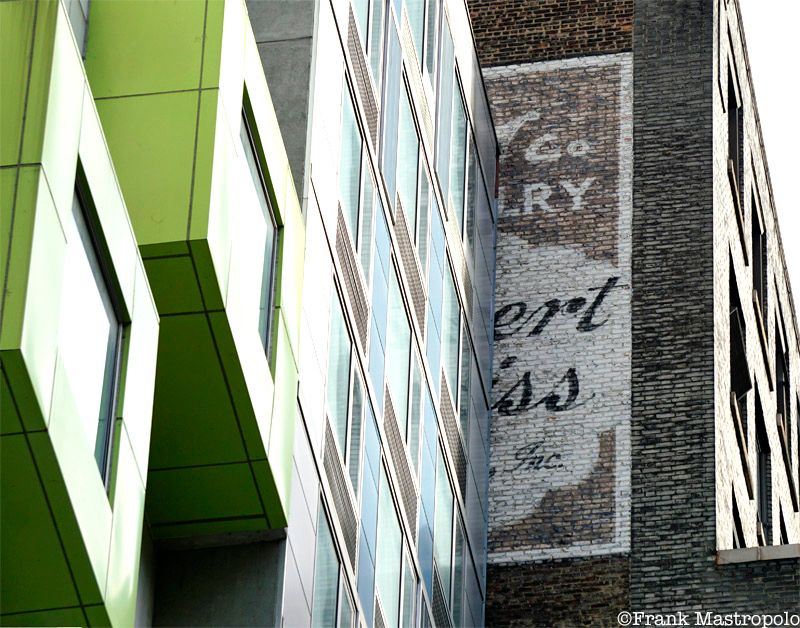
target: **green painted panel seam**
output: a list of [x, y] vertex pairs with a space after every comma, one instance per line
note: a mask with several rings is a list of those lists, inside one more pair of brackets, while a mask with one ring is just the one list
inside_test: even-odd
[[[9, 371], [9, 366], [15, 370], [17, 378], [25, 378], [23, 382], [17, 380], [17, 384], [18, 388], [26, 387], [30, 389], [31, 405], [27, 410], [35, 413], [35, 417], [31, 421], [45, 425], [45, 420], [44, 413], [39, 405], [35, 395], [27, 368], [21, 355], [21, 350], [4, 351], [0, 355], [0, 367], [8, 386], [9, 391], [14, 391], [11, 383], [14, 379], [14, 375]], [[23, 428], [26, 422], [23, 418], [24, 414], [21, 410], [22, 406], [15, 395], [13, 398], [16, 410]], [[23, 430], [29, 433], [37, 433], [41, 430]], [[48, 431], [45, 426], [45, 429], [40, 431]]]
[[199, 139], [200, 123], [200, 112], [202, 96], [203, 71], [205, 52], [205, 43], [208, 13], [208, 0], [204, 4], [203, 32], [201, 50], [200, 68], [198, 82], [198, 87], [194, 147], [190, 188], [189, 207], [186, 234], [186, 240], [190, 239], [194, 198], [194, 194], [197, 159], [197, 152]]
[[72, 585], [79, 603], [87, 625], [89, 625], [88, 617], [83, 609], [83, 603], [78, 585], [74, 575], [72, 565], [69, 559], [58, 524], [49, 496], [45, 487], [37, 461], [27, 434], [25, 434], [25, 441], [40, 487], [42, 491], [61, 550], [63, 556], [65, 561]]
[[[210, 318], [207, 314], [205, 318], [207, 322], [218, 361], [220, 365], [226, 389], [228, 396], [236, 422], [242, 444], [249, 461], [250, 455], [246, 440], [242, 428], [233, 393], [230, 387], [227, 373], [225, 367]], [[266, 508], [260, 493], [256, 476], [252, 468], [252, 465], [248, 464], [250, 470], [254, 488], [257, 495], [264, 516], [267, 516]]]
[[[13, 613], [1, 613], [0, 617], [10, 617], [34, 613], [49, 612], [69, 610], [74, 610], [82, 608], [82, 605], [71, 606], [51, 607], [31, 609]], [[100, 605], [88, 605], [91, 606], [102, 606]]]
[[[248, 463], [248, 464], [259, 498], [260, 503], [261, 503], [268, 527], [272, 527], [273, 524], [269, 515], [269, 511], [264, 503], [260, 487], [257, 480], [255, 468], [252, 461]], [[274, 475], [271, 468], [270, 469], [270, 477], [265, 480], [268, 483], [271, 479], [274, 485]], [[267, 462], [267, 466], [269, 467], [269, 462]]]
[[[34, 434], [43, 433], [49, 431], [46, 429], [38, 429], [36, 430], [26, 430], [15, 432], [5, 432], [0, 435], [4, 437], [9, 436], [17, 436], [27, 434]], [[15, 405], [16, 407], [16, 402]]]
[[[9, 164], [0, 166], [0, 170], [21, 169], [27, 167], [41, 167], [43, 166], [42, 162], [21, 162], [14, 164]], [[6, 1], [8, 0], [0, 0], [0, 2]]]
[[148, 261], [152, 260], [173, 259], [184, 257], [186, 257], [190, 254], [186, 253], [182, 253], [178, 254], [159, 255], [149, 256], [143, 256], [142, 258]]
[[22, 432], [3, 433], [2, 436], [7, 436], [47, 432], [47, 428], [32, 430], [26, 430], [22, 418], [23, 414], [17, 401], [14, 392], [14, 388], [11, 384], [11, 380], [4, 367], [2, 369], [2, 376], [5, 380], [9, 396], [14, 407], [15, 412], [20, 419], [20, 423], [23, 428]]
[[204, 313], [208, 314], [213, 313], [225, 313], [225, 309], [204, 309], [195, 311], [174, 312], [162, 314], [159, 314], [159, 318], [162, 319], [182, 316], [193, 315]]
[[[37, 2], [34, 9], [33, 24], [31, 31], [31, 42], [28, 69], [25, 85], [25, 94], [23, 99], [22, 118], [20, 132], [17, 167], [22, 160], [28, 104], [29, 100], [31, 79], [33, 68], [33, 58], [35, 50], [36, 33], [38, 21], [39, 3]], [[11, 214], [7, 247], [6, 267], [4, 271], [4, 278], [0, 300], [0, 329], [2, 329], [5, 315], [5, 307], [8, 284], [10, 273], [12, 247], [16, 209], [16, 204], [20, 173], [18, 168], [14, 181], [14, 190], [12, 195]]]
[[194, 464], [179, 466], [149, 468], [147, 473], [168, 472], [179, 470], [196, 469], [229, 466], [237, 466], [249, 462], [269, 462], [268, 458], [260, 458], [252, 460], [248, 459], [229, 462], [225, 462], [202, 464]]
[[[204, 293], [196, 263], [195, 257], [193, 253], [191, 243], [189, 245], [189, 256], [193, 272], [203, 308], [204, 311], [208, 311]], [[189, 218], [187, 230], [187, 241], [189, 238], [189, 231], [191, 224], [193, 197], [196, 157], [198, 136], [199, 132], [199, 116], [200, 104], [198, 100], [198, 125], [196, 129], [195, 146], [195, 152], [192, 175], [192, 190], [190, 198], [190, 203]], [[202, 74], [202, 62], [201, 64], [201, 76]], [[213, 329], [212, 331], [212, 339], [213, 337]], [[216, 340], [215, 345], [216, 348]]]
[[146, 96], [164, 95], [173, 94], [188, 93], [198, 91], [210, 91], [217, 90], [217, 87], [202, 87], [200, 88], [191, 88], [150, 92], [145, 92], [98, 97], [94, 98], [95, 102]]
[[267, 516], [263, 515], [247, 515], [213, 518], [183, 520], [150, 524], [152, 528], [167, 527], [179, 525], [189, 525], [201, 523], [208, 523], [223, 522], [245, 520], [257, 520], [264, 519], [268, 521]]

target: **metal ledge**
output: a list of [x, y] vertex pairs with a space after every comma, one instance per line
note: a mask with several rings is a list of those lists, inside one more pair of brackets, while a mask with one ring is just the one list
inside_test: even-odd
[[794, 544], [774, 545], [748, 548], [719, 550], [716, 555], [716, 565], [744, 563], [769, 560], [796, 559], [800, 559], [800, 543]]

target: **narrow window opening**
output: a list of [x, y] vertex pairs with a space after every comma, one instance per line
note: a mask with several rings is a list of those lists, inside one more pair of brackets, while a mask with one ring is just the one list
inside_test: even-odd
[[743, 159], [743, 115], [741, 103], [737, 94], [736, 83], [736, 70], [729, 61], [728, 72], [727, 110], [728, 134], [728, 161], [729, 177], [734, 190], [735, 201], [738, 203], [737, 210], [741, 219], [743, 199], [742, 193], [743, 173], [742, 163]]
[[741, 549], [746, 547], [746, 542], [738, 506], [735, 494], [733, 490], [732, 505], [732, 511], [734, 527], [733, 534], [733, 545], [734, 549]]
[[752, 386], [747, 360], [746, 345], [746, 328], [732, 261], [729, 266], [730, 332], [730, 344], [729, 348], [730, 360], [730, 382], [731, 390], [735, 397], [741, 419], [746, 443], [747, 437], [747, 394]]
[[757, 475], [757, 508], [759, 545], [769, 545], [771, 540], [772, 526], [772, 486], [771, 453], [760, 399], [757, 399], [756, 412]]
[[[124, 317], [118, 285], [96, 217], [90, 214], [91, 199], [82, 193], [81, 186], [75, 186], [72, 212], [75, 226], [83, 246], [83, 257], [76, 256], [72, 272], [80, 279], [91, 278], [87, 281], [76, 282], [73, 295], [81, 304], [81, 327], [75, 333], [76, 341], [85, 340], [79, 352], [64, 351], [72, 354], [87, 385], [82, 387], [88, 401], [85, 416], [87, 434], [93, 442], [94, 455], [103, 481], [108, 490], [110, 481], [116, 412], [121, 375], [124, 331]], [[92, 383], [101, 382], [99, 390], [90, 390]], [[94, 290], [88, 287], [94, 283]]]
[[274, 214], [267, 190], [266, 180], [257, 151], [254, 137], [247, 113], [243, 109], [240, 131], [240, 139], [264, 220], [265, 231], [259, 320], [259, 332], [270, 366], [272, 370], [272, 323], [275, 293], [275, 280], [277, 261], [278, 237], [278, 229]]
[[784, 545], [789, 543], [789, 539], [786, 524], [784, 512], [782, 506], [780, 512], [780, 544]]
[[751, 241], [752, 273], [754, 296], [756, 303], [757, 312], [760, 316], [763, 324], [767, 319], [767, 257], [766, 234], [761, 224], [755, 192], [751, 198]]
[[789, 430], [791, 409], [790, 398], [790, 378], [788, 360], [788, 356], [785, 347], [782, 321], [776, 317], [775, 324], [775, 369], [777, 385], [776, 395], [777, 399], [777, 422], [779, 430], [783, 430], [784, 434], [788, 435]]

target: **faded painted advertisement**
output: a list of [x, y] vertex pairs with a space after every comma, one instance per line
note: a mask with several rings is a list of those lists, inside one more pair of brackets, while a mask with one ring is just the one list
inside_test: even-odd
[[493, 424], [491, 438], [489, 560], [493, 562], [628, 552], [630, 543], [631, 281], [631, 250], [632, 84], [630, 55], [622, 54], [494, 68], [485, 72], [501, 146], [493, 398]]

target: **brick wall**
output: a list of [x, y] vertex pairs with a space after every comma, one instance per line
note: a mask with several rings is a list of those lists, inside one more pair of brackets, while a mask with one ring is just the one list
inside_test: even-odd
[[[630, 307], [632, 124], [631, 104], [632, 86], [630, 53], [495, 67], [484, 72], [501, 147], [496, 292], [495, 341], [491, 458], [487, 624], [524, 623], [531, 609], [576, 623], [601, 623], [626, 606], [626, 554], [630, 545]], [[538, 608], [547, 599], [549, 611]]]
[[492, 565], [487, 583], [486, 626], [618, 626], [616, 618], [620, 610], [628, 608], [628, 559], [624, 554], [607, 557], [594, 557], [515, 564], [502, 566]]
[[[734, 0], [637, 0], [629, 2], [517, 2], [470, 1], [470, 7], [501, 148], [496, 319], [486, 620], [488, 625], [615, 625], [618, 611], [799, 612], [800, 561], [793, 559], [717, 566], [716, 551], [731, 546], [731, 483], [742, 484], [740, 466], [725, 402], [728, 397], [727, 322], [728, 250], [741, 253], [726, 171], [726, 118], [718, 96], [726, 89], [724, 74], [717, 80], [715, 58], [730, 46], [713, 35], [721, 22], [737, 24]], [[792, 364], [792, 391], [798, 391], [797, 338], [788, 295], [755, 114], [745, 113], [745, 185], [756, 178], [769, 244], [769, 361], [774, 352], [775, 302], [783, 303]], [[611, 268], [621, 277], [598, 309], [607, 325], [593, 338], [578, 331], [577, 321], [586, 311], [585, 288], [599, 288]], [[621, 59], [621, 77], [633, 66], [633, 130], [624, 131], [625, 111], [614, 106], [604, 59]], [[626, 214], [621, 185], [613, 195], [614, 155], [622, 154], [610, 146], [611, 136], [635, 143], [631, 208]], [[746, 106], [753, 106], [742, 48], [736, 28], [731, 36]], [[766, 381], [753, 321], [748, 322], [748, 358], [758, 380]], [[792, 508], [774, 455], [775, 513]], [[618, 354], [629, 348], [629, 404], [616, 407], [610, 399], [626, 398]], [[754, 502], [739, 499], [749, 544], [754, 544]], [[745, 252], [736, 263], [740, 295], [752, 295]], [[800, 540], [800, 512], [786, 515], [791, 542]], [[601, 149], [605, 159], [586, 159], [581, 141]], [[762, 402], [774, 418], [774, 396], [765, 384]], [[633, 55], [598, 55], [633, 48]], [[560, 407], [571, 399], [575, 406], [564, 414]], [[626, 277], [626, 250], [633, 265]], [[600, 373], [608, 389], [593, 382]], [[619, 422], [605, 422], [611, 409]], [[574, 387], [567, 372], [574, 365]], [[625, 14], [614, 22], [615, 8]], [[592, 179], [583, 195], [579, 186]]]
[[484, 67], [626, 51], [631, 49], [633, 22], [633, 0], [468, 0], [480, 61]]
[[728, 179], [725, 167], [714, 167], [714, 5], [710, 0], [637, 0], [634, 34], [634, 204], [633, 208], [632, 509], [632, 541], [630, 567], [630, 607], [646, 612], [697, 611], [775, 613], [800, 610], [800, 562], [796, 559], [716, 566], [718, 514], [730, 518], [729, 513], [717, 513], [718, 434], [716, 413], [725, 408], [724, 397], [715, 407], [715, 387], [728, 378], [728, 370], [720, 368], [719, 353], [727, 353], [727, 334], [714, 322], [715, 309], [727, 308], [728, 235], [721, 236], [733, 223], [715, 219], [715, 190]]

